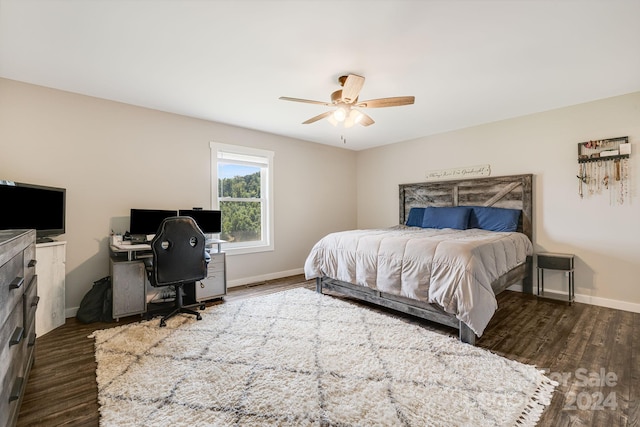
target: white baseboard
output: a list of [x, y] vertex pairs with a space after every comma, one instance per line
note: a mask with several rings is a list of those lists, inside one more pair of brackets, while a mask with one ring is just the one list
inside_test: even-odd
[[[636, 313], [640, 313], [640, 304], [598, 297], [594, 297], [589, 295], [579, 294], [575, 294], [575, 300], [576, 302], [599, 306], [632, 312]], [[565, 292], [562, 294], [567, 295], [567, 293]]]
[[[604, 298], [581, 294], [575, 294], [575, 302], [582, 303], [626, 311], [637, 313], [640, 313], [640, 304]], [[508, 288], [508, 290], [522, 292], [522, 284], [516, 284]], [[568, 296], [568, 292], [564, 291], [554, 291], [553, 292], [545, 291], [545, 292], [569, 297]]]

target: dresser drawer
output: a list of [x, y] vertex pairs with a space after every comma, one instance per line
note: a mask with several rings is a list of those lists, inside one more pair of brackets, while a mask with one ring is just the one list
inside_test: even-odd
[[10, 420], [16, 420], [19, 410], [19, 405], [21, 400], [21, 396], [25, 389], [24, 362], [24, 358], [17, 358], [7, 361], [7, 369], [5, 375], [1, 380], [2, 386], [0, 400], [0, 426], [6, 426], [10, 425]]
[[9, 360], [17, 356], [22, 346], [26, 331], [24, 327], [23, 316], [23, 304], [17, 304], [12, 311], [6, 320], [2, 325], [0, 329], [0, 372], [6, 369], [6, 365]]
[[10, 311], [16, 304], [21, 303], [22, 296], [26, 287], [27, 283], [24, 276], [23, 252], [20, 252], [7, 261], [4, 265], [0, 266], [0, 324], [3, 324], [9, 315]]
[[17, 304], [11, 312], [5, 322], [0, 329], [0, 382], [2, 386], [0, 400], [0, 425], [7, 425], [7, 421], [4, 417], [14, 413], [17, 400], [13, 400], [12, 394], [18, 393], [21, 385], [20, 378], [24, 376], [24, 369], [26, 365], [25, 340], [25, 336], [26, 332], [23, 327], [23, 319], [22, 304]]

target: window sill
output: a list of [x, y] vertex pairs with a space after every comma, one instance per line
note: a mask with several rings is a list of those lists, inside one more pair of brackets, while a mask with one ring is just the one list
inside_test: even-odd
[[270, 252], [274, 250], [273, 245], [249, 246], [243, 247], [229, 248], [225, 248], [223, 244], [222, 250], [229, 256], [248, 254], [255, 253], [266, 252]]

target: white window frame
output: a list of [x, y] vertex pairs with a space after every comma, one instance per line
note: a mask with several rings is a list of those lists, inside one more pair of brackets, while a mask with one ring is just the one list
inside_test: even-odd
[[229, 255], [252, 253], [270, 251], [274, 251], [273, 178], [273, 166], [274, 152], [255, 148], [221, 143], [210, 141], [211, 165], [212, 209], [220, 209], [220, 200], [227, 201], [241, 201], [237, 199], [229, 198], [221, 199], [218, 194], [218, 163], [219, 153], [227, 154], [229, 159], [240, 164], [244, 163], [242, 158], [251, 157], [262, 159], [257, 162], [249, 162], [249, 164], [261, 166], [261, 201], [262, 207], [261, 212], [262, 216], [261, 220], [262, 240], [247, 242], [230, 242], [222, 244], [223, 249]]

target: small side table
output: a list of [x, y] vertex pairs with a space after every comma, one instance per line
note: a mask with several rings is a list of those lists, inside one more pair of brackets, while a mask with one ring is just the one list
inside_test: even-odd
[[[537, 253], [537, 285], [538, 297], [547, 298], [564, 301], [572, 304], [575, 296], [574, 273], [574, 254], [556, 253]], [[566, 271], [568, 278], [568, 299], [553, 297], [544, 294], [544, 270], [547, 269]]]

